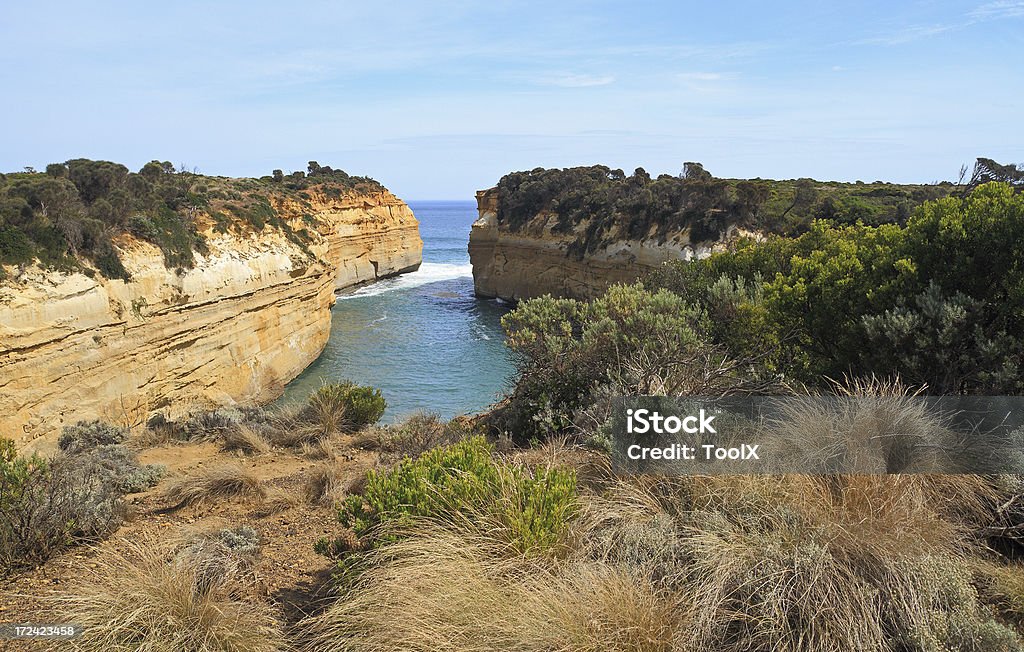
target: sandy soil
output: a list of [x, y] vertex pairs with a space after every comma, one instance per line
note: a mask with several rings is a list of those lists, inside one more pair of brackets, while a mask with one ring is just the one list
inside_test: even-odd
[[[0, 623], [53, 622], [45, 613], [46, 599], [72, 589], [82, 568], [91, 566], [96, 555], [124, 545], [126, 540], [150, 540], [184, 536], [192, 532], [248, 525], [259, 531], [262, 545], [257, 567], [258, 581], [256, 591], [265, 599], [279, 608], [287, 622], [292, 624], [324, 602], [332, 561], [314, 552], [313, 545], [320, 537], [336, 535], [341, 531], [331, 506], [308, 504], [302, 494], [310, 471], [323, 464], [336, 464], [345, 480], [356, 480], [377, 463], [377, 453], [361, 450], [342, 439], [335, 446], [335, 461], [310, 460], [296, 451], [277, 449], [265, 454], [249, 456], [221, 451], [211, 443], [164, 445], [140, 451], [139, 458], [143, 464], [165, 464], [169, 472], [155, 489], [128, 497], [130, 517], [111, 538], [94, 547], [75, 547], [54, 558], [41, 567], [16, 575], [0, 585]], [[161, 491], [170, 479], [189, 476], [198, 470], [233, 462], [248, 468], [263, 482], [268, 494], [265, 500], [223, 500], [209, 505], [185, 507], [171, 511]], [[14, 643], [0, 640], [0, 650], [35, 650], [62, 649], [55, 642]]]

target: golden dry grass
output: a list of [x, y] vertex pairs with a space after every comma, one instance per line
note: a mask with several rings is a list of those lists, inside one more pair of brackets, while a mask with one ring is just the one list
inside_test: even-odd
[[163, 494], [163, 499], [176, 507], [209, 503], [214, 501], [233, 498], [254, 499], [265, 499], [266, 491], [261, 481], [251, 472], [236, 464], [228, 464], [213, 468], [201, 470], [176, 480], [167, 486]]
[[[583, 497], [583, 508], [564, 541], [546, 555], [520, 555], [494, 523], [472, 518], [418, 524], [410, 538], [369, 553], [367, 569], [350, 592], [321, 615], [304, 623], [306, 650], [380, 651], [385, 650], [635, 650], [844, 652], [862, 650], [895, 652], [951, 650], [986, 652], [1019, 650], [1016, 633], [996, 621], [966, 568], [988, 554], [976, 534], [990, 516], [997, 491], [981, 476], [908, 476], [723, 476], [676, 478], [641, 477], [612, 480], [599, 493]], [[1008, 616], [1014, 613], [1024, 572], [1016, 565], [990, 573], [989, 592]]]
[[61, 621], [84, 626], [84, 635], [68, 642], [71, 649], [87, 652], [124, 652], [142, 650], [153, 652], [278, 652], [289, 649], [274, 610], [267, 605], [238, 598], [247, 591], [233, 573], [210, 573], [209, 554], [174, 555], [170, 546], [147, 542], [125, 542], [119, 548], [99, 557], [94, 565], [69, 593], [53, 600], [52, 611]]
[[221, 434], [222, 448], [227, 451], [240, 451], [244, 453], [257, 455], [269, 452], [271, 446], [263, 437], [259, 430], [248, 424], [242, 423], [225, 431]]
[[443, 649], [503, 652], [511, 650], [558, 650], [578, 652], [625, 650], [640, 652], [670, 651], [688, 609], [602, 561], [581, 562], [553, 568], [502, 555], [503, 547], [484, 537], [439, 527], [371, 554], [370, 568], [361, 578], [357, 588], [320, 615], [302, 623], [306, 634], [303, 649], [310, 652], [403, 650], [414, 652]]
[[306, 441], [301, 444], [301, 454], [305, 457], [312, 460], [336, 460], [338, 457], [336, 446], [336, 437], [332, 436], [328, 437], [320, 437], [311, 441]]
[[304, 494], [306, 501], [312, 504], [323, 504], [330, 505], [341, 499], [346, 492], [346, 483], [341, 469], [337, 464], [325, 463], [313, 468], [308, 474], [304, 489]]

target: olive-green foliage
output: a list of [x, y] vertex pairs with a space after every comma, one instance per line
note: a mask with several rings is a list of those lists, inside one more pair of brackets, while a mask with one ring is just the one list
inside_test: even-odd
[[433, 449], [415, 458], [407, 458], [391, 469], [371, 472], [361, 495], [349, 495], [339, 508], [339, 521], [362, 538], [382, 524], [393, 526], [377, 541], [390, 541], [398, 537], [402, 526], [411, 524], [414, 519], [436, 518], [458, 514], [487, 514], [495, 518], [507, 532], [510, 543], [521, 552], [548, 547], [556, 542], [571, 513], [576, 495], [576, 478], [572, 471], [560, 468], [543, 469], [530, 473], [520, 468], [507, 466], [494, 459], [493, 447], [479, 435], [457, 443]]
[[538, 213], [549, 212], [556, 216], [555, 232], [568, 233], [585, 221], [586, 225], [567, 251], [578, 259], [608, 243], [613, 228], [619, 238], [665, 237], [669, 233], [689, 229], [692, 241], [716, 239], [730, 225], [745, 225], [789, 235], [806, 231], [813, 219], [823, 219], [838, 224], [863, 224], [902, 223], [920, 202], [945, 196], [953, 189], [953, 185], [908, 185], [823, 182], [806, 179], [788, 181], [716, 179], [697, 163], [688, 163], [680, 176], [661, 175], [654, 179], [640, 167], [631, 175], [602, 166], [534, 170], [507, 174], [498, 183], [498, 221], [513, 232], [525, 227]]
[[36, 456], [18, 456], [11, 441], [0, 439], [0, 570], [5, 571], [25, 565], [44, 561], [59, 550], [79, 542], [93, 541], [106, 537], [120, 525], [124, 515], [123, 494], [146, 489], [156, 483], [164, 472], [163, 467], [139, 466], [133, 453], [119, 443], [104, 443], [117, 440], [118, 431], [95, 422], [78, 424], [61, 441], [67, 447], [49, 460]]
[[184, 220], [178, 213], [167, 206], [160, 206], [148, 215], [136, 215], [131, 219], [130, 228], [132, 233], [157, 245], [161, 250], [166, 266], [181, 269], [190, 268], [195, 264], [194, 251], [205, 253], [207, 249], [205, 240], [188, 220]]
[[58, 440], [58, 446], [61, 451], [70, 454], [78, 453], [101, 446], [122, 444], [127, 440], [129, 433], [127, 428], [117, 426], [98, 420], [92, 421], [80, 421], [76, 424], [64, 427]]
[[195, 265], [194, 252], [206, 253], [206, 242], [199, 228], [205, 214], [218, 232], [226, 233], [231, 224], [223, 211], [232, 213], [259, 231], [268, 224], [287, 233], [287, 237], [308, 252], [306, 230], [295, 231], [277, 215], [268, 198], [282, 196], [300, 199], [299, 192], [312, 187], [329, 196], [339, 197], [347, 193], [370, 193], [384, 190], [376, 181], [311, 163], [309, 177], [300, 172], [289, 177], [254, 179], [227, 179], [178, 170], [169, 162], [150, 161], [135, 174], [116, 162], [76, 159], [48, 165], [45, 173], [25, 172], [0, 175], [0, 264], [26, 264], [37, 258], [43, 265], [63, 269], [75, 269], [84, 258], [107, 278], [128, 279], [129, 275], [120, 260], [114, 240], [126, 232], [159, 246], [169, 268], [185, 269]]
[[[923, 204], [904, 226], [839, 226], [817, 221], [810, 231], [795, 239], [774, 238], [764, 242], [747, 242], [736, 249], [698, 262], [673, 264], [648, 279], [649, 284], [670, 290], [708, 309], [711, 338], [734, 354], [752, 350], [771, 351], [766, 365], [790, 377], [814, 385], [826, 377], [900, 374], [904, 381], [916, 385], [927, 384], [934, 393], [1019, 393], [1024, 387], [1024, 345], [1018, 336], [1024, 327], [1024, 197], [1007, 184], [988, 183], [964, 197], [950, 197]], [[729, 285], [744, 292], [723, 293]]]
[[507, 408], [503, 410], [501, 427], [520, 441], [541, 439], [568, 426], [573, 410], [587, 402], [592, 389], [607, 382], [624, 361], [639, 355], [651, 354], [663, 359], [684, 360], [704, 347], [708, 325], [704, 311], [666, 289], [648, 290], [641, 284], [614, 286], [603, 296], [591, 302], [545, 297], [523, 302], [502, 319], [518, 378]]
[[324, 385], [317, 389], [310, 398], [310, 405], [320, 405], [335, 413], [341, 414], [346, 428], [352, 430], [358, 430], [377, 421], [382, 417], [386, 407], [386, 402], [379, 389], [368, 386], [360, 386], [348, 380], [343, 382]]
[[5, 514], [10, 513], [23, 498], [33, 476], [45, 472], [46, 468], [45, 460], [35, 454], [28, 457], [19, 456], [13, 442], [8, 439], [0, 439], [0, 513]]
[[522, 552], [548, 549], [557, 543], [569, 519], [574, 512], [577, 489], [575, 472], [564, 468], [555, 467], [548, 469], [540, 469], [529, 475], [518, 468], [508, 469], [506, 481], [507, 486], [498, 505], [499, 521], [506, 531], [506, 537], [517, 551]]

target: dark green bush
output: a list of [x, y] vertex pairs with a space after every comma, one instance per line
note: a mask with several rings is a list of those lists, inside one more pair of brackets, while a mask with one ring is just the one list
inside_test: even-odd
[[699, 242], [718, 239], [729, 226], [747, 226], [778, 233], [797, 234], [807, 230], [814, 218], [833, 220], [843, 225], [862, 221], [867, 224], [904, 223], [911, 206], [947, 195], [952, 186], [900, 186], [889, 184], [847, 184], [803, 179], [786, 181], [716, 179], [698, 163], [687, 163], [680, 176], [662, 175], [654, 179], [640, 167], [631, 175], [602, 166], [534, 170], [507, 174], [498, 182], [498, 222], [513, 232], [524, 228], [540, 214], [556, 217], [553, 232], [567, 234], [580, 231], [566, 252], [579, 259], [617, 238], [641, 239], [651, 237], [663, 240], [671, 234], [689, 230], [690, 241]]
[[[113, 241], [124, 232], [158, 245], [169, 268], [186, 269], [195, 265], [194, 253], [206, 253], [208, 244], [198, 229], [206, 214], [218, 232], [225, 233], [233, 225], [223, 212], [228, 209], [260, 231], [268, 225], [284, 231], [290, 239], [309, 253], [305, 243], [310, 236], [292, 231], [271, 206], [270, 197], [298, 194], [295, 186], [282, 177], [282, 182], [210, 177], [176, 169], [168, 162], [150, 161], [137, 174], [117, 163], [79, 159], [48, 165], [46, 173], [29, 172], [0, 175], [0, 264], [22, 264], [37, 259], [45, 266], [66, 269], [78, 268], [86, 260], [106, 278], [129, 279]], [[326, 194], [339, 197], [349, 192], [366, 193], [379, 191], [384, 188], [370, 178], [351, 176], [340, 170], [317, 166], [317, 172], [307, 177], [300, 172], [301, 188], [314, 188]], [[231, 198], [231, 207], [213, 201]]]
[[378, 421], [382, 417], [386, 407], [386, 402], [379, 389], [368, 386], [360, 386], [348, 380], [339, 383], [327, 384], [317, 389], [309, 399], [310, 406], [318, 406], [324, 410], [340, 415], [347, 430], [358, 430]]
[[0, 264], [20, 264], [30, 262], [35, 255], [33, 243], [24, 232], [11, 226], [0, 224]]
[[[842, 227], [820, 222], [799, 238], [750, 242], [700, 261], [673, 264], [648, 279], [649, 284], [667, 289], [708, 310], [711, 340], [735, 355], [766, 351], [766, 367], [811, 386], [846, 375], [890, 377], [897, 374], [906, 382], [939, 394], [962, 393], [1016, 394], [1024, 390], [1024, 345], [1018, 335], [1024, 328], [1024, 194], [1007, 184], [988, 183], [964, 197], [950, 197], [922, 204], [902, 228], [895, 225]], [[728, 285], [745, 287], [748, 295], [727, 297], [720, 290]]]

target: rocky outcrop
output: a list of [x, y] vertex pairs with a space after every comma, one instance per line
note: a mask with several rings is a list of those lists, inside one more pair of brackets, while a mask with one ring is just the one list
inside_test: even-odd
[[417, 269], [422, 248], [417, 221], [407, 206], [387, 191], [362, 196], [329, 198], [312, 192], [301, 208], [277, 199], [276, 212], [290, 223], [312, 226], [308, 242], [297, 241], [278, 228], [222, 233], [206, 232], [208, 249], [190, 270], [166, 269], [159, 248], [126, 235], [117, 240], [120, 256], [132, 278], [128, 282], [103, 278], [90, 270], [70, 273], [32, 267], [19, 271], [8, 267], [8, 278], [0, 283], [0, 436], [12, 438], [22, 446], [46, 449], [62, 426], [89, 417], [130, 424], [140, 423], [157, 410], [172, 418], [193, 409], [269, 401], [280, 394], [284, 385], [318, 357], [327, 341], [336, 290]]
[[[664, 241], [654, 236], [639, 240], [619, 237], [614, 232], [609, 235], [610, 244], [579, 258], [570, 254], [570, 246], [589, 225], [585, 221], [575, 226], [574, 230], [561, 234], [553, 232], [555, 216], [548, 213], [538, 214], [524, 226], [514, 230], [499, 221], [497, 188], [477, 192], [479, 218], [472, 226], [469, 244], [469, 252], [473, 270], [475, 291], [479, 296], [518, 300], [549, 294], [559, 297], [590, 298], [600, 295], [613, 284], [633, 281], [645, 273], [671, 260], [686, 260], [709, 255], [712, 251], [725, 248], [725, 243], [691, 244], [687, 230], [671, 234]], [[726, 238], [735, 234], [736, 230], [731, 228]]]
[[[408, 206], [387, 191], [336, 200], [332, 200], [322, 195], [315, 196], [312, 203], [319, 230], [325, 241], [324, 256], [334, 270], [335, 287], [339, 290], [418, 269], [422, 256], [422, 241], [419, 234], [418, 223]], [[283, 201], [278, 206], [278, 212], [299, 212], [309, 209], [309, 204], [300, 206]]]

